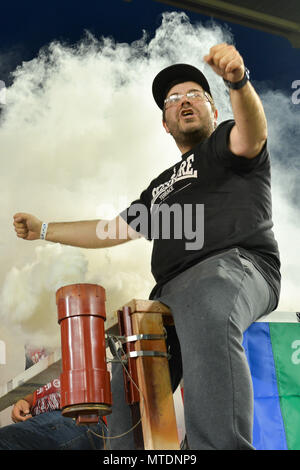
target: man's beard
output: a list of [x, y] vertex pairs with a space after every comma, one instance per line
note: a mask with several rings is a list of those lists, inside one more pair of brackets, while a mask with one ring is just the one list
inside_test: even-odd
[[177, 128], [175, 131], [170, 132], [176, 143], [184, 147], [193, 147], [207, 139], [212, 133], [214, 130], [214, 125], [210, 123], [205, 125], [204, 125], [193, 130], [189, 130], [183, 131]]

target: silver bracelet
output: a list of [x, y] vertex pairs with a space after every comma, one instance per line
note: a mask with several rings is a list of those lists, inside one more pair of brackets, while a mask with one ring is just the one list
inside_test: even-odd
[[40, 238], [41, 240], [45, 240], [48, 228], [48, 223], [43, 222], [42, 225], [40, 234]]

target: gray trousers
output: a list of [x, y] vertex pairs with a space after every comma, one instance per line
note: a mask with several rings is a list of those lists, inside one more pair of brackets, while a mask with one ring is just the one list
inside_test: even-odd
[[[242, 344], [244, 331], [261, 316], [274, 310], [276, 303], [274, 292], [261, 274], [248, 259], [241, 255], [236, 247], [221, 254], [213, 256], [188, 269], [164, 285], [160, 294], [158, 300], [170, 307], [174, 318], [175, 328], [169, 327], [167, 332], [171, 355], [170, 366], [171, 377], [174, 391], [182, 377], [184, 382], [184, 410], [186, 431], [189, 448], [193, 450], [252, 450], [253, 395], [251, 374]], [[113, 403], [113, 412], [108, 418], [109, 435], [115, 436], [125, 432], [132, 426], [129, 408], [124, 399], [122, 367], [118, 363], [113, 369], [112, 387]], [[122, 437], [110, 440], [111, 449], [134, 449], [133, 436], [131, 432]]]

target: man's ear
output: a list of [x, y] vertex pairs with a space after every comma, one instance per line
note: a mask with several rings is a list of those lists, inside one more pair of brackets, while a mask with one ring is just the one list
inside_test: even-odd
[[165, 121], [163, 119], [162, 121], [163, 126], [168, 134], [169, 132], [170, 134], [170, 131]]

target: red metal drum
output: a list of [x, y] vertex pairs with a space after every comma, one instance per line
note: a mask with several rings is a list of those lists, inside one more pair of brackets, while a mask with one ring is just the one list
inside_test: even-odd
[[92, 284], [74, 284], [59, 288], [56, 293], [56, 300], [58, 312], [58, 319], [61, 329], [62, 372], [60, 376], [61, 384], [61, 406], [63, 415], [76, 418], [78, 424], [86, 424], [98, 420], [98, 417], [111, 413], [112, 401], [110, 383], [110, 375], [107, 369], [104, 322], [106, 318], [105, 305], [105, 288]]

